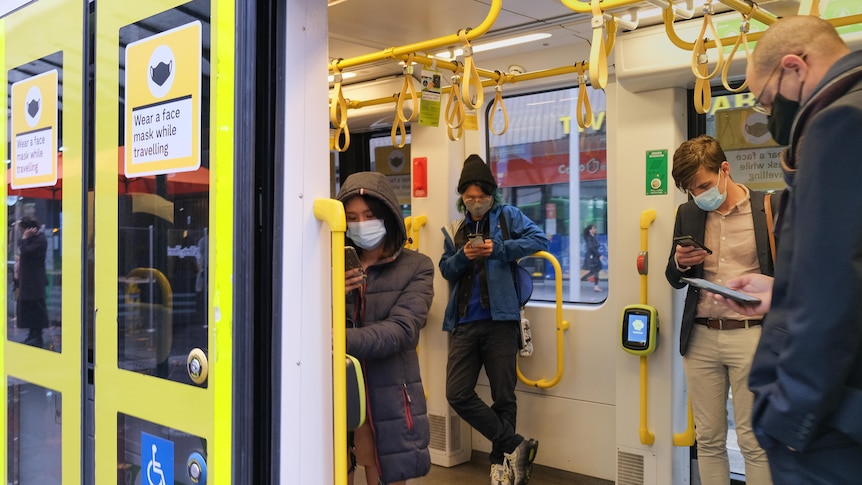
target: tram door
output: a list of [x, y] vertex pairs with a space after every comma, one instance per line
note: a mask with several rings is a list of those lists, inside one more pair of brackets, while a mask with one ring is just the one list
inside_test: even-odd
[[215, 0], [98, 0], [37, 0], [7, 15], [0, 26], [9, 119], [1, 137], [10, 133], [7, 176], [7, 298], [2, 365], [5, 387], [4, 483], [170, 485], [231, 483], [232, 368], [231, 287], [233, 204], [233, 1]]

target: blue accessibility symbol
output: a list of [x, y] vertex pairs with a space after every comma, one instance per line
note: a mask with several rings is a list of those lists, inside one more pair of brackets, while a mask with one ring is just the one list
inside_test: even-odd
[[174, 442], [143, 432], [141, 434], [141, 465], [144, 472], [141, 483], [143, 485], [174, 485]]

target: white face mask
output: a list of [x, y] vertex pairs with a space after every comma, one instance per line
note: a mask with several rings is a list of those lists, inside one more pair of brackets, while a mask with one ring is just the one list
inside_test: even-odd
[[363, 249], [368, 250], [376, 248], [382, 241], [386, 235], [386, 231], [384, 223], [382, 219], [372, 219], [359, 222], [348, 222], [346, 235], [358, 246]]
[[[727, 197], [727, 193], [721, 193], [718, 188], [721, 178], [721, 171], [719, 171], [718, 178], [716, 185], [693, 198], [696, 205], [703, 210], [708, 212], [716, 210], [723, 204]], [[727, 187], [727, 179], [725, 179], [725, 191]]]

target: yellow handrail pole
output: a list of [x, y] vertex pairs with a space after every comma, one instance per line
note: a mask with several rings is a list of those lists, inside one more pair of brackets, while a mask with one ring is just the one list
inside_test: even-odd
[[336, 485], [345, 485], [347, 481], [347, 440], [346, 357], [345, 315], [344, 244], [344, 234], [347, 228], [343, 204], [339, 200], [318, 198], [314, 201], [313, 208], [315, 217], [329, 225], [331, 233], [332, 261], [332, 349], [333, 397], [333, 438], [334, 476]]
[[694, 425], [693, 414], [691, 409], [690, 400], [687, 400], [687, 427], [685, 431], [681, 433], [675, 433], [673, 436], [673, 446], [692, 446], [695, 441]]
[[560, 264], [554, 255], [545, 251], [539, 251], [526, 257], [539, 257], [550, 261], [555, 271], [556, 324], [556, 341], [557, 363], [556, 375], [553, 379], [549, 379], [530, 380], [523, 375], [518, 365], [516, 365], [516, 370], [520, 381], [529, 386], [543, 389], [552, 387], [558, 384], [562, 378], [564, 369], [564, 345], [563, 332], [569, 328], [569, 322], [562, 319], [562, 272]]
[[[342, 60], [337, 63], [337, 67], [343, 70], [347, 68], [375, 62], [388, 59], [405, 54], [429, 51], [450, 45], [458, 44], [462, 41], [460, 35], [456, 33], [441, 37], [398, 47], [393, 47], [374, 53]], [[472, 40], [485, 34], [492, 26], [500, 13], [502, 5], [502, 0], [492, 0], [489, 13], [480, 25], [466, 32], [466, 40]]]
[[412, 218], [412, 222], [411, 226], [409, 230], [412, 235], [411, 237], [412, 239], [411, 249], [418, 251], [419, 249], [419, 230], [427, 224], [427, 215], [420, 215]]
[[[639, 436], [642, 444], [651, 445], [655, 442], [655, 436], [653, 432], [649, 430], [647, 416], [647, 379], [648, 373], [647, 356], [640, 356], [640, 421]], [[640, 220], [640, 250], [642, 255], [648, 255], [648, 233], [649, 227], [656, 217], [656, 211], [653, 209], [649, 209], [642, 212]], [[640, 274], [640, 303], [646, 305], [647, 300], [648, 274]]]

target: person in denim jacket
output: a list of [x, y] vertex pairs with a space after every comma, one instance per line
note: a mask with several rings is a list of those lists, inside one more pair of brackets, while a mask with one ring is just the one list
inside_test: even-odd
[[[548, 250], [549, 242], [544, 232], [516, 207], [503, 204], [495, 179], [490, 169], [478, 155], [470, 155], [465, 161], [459, 181], [457, 206], [466, 216], [444, 228], [444, 252], [439, 262], [440, 273], [452, 284], [442, 330], [450, 332], [446, 392], [448, 401], [458, 415], [493, 443], [490, 455], [492, 484], [525, 484], [529, 479], [530, 469], [539, 444], [516, 433], [517, 406], [515, 392], [517, 381], [516, 361], [519, 349], [520, 308], [512, 272], [512, 263], [537, 251]], [[484, 366], [494, 402], [490, 407], [477, 395], [475, 388], [480, 370]]]

